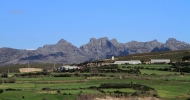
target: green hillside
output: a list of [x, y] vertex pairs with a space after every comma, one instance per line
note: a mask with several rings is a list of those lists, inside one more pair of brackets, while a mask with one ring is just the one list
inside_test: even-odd
[[135, 54], [124, 56], [117, 56], [116, 55], [115, 60], [121, 61], [122, 60], [137, 60], [150, 61], [150, 59], [172, 59], [170, 60], [174, 62], [178, 61], [182, 61], [182, 58], [188, 56], [190, 56], [190, 50], [176, 50], [178, 51], [173, 51], [161, 52], [151, 53]]

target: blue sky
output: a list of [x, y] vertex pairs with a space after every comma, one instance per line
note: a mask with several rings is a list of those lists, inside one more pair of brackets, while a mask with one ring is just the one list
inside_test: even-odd
[[168, 38], [175, 38], [178, 40], [190, 43], [190, 0], [0, 0], [0, 47], [8, 47], [20, 49], [36, 49], [46, 44], [53, 44], [57, 43], [60, 39], [64, 39], [69, 42], [78, 47], [89, 42], [90, 38], [94, 38], [107, 37], [110, 39], [116, 38], [119, 42], [124, 43], [128, 42], [132, 40], [141, 41], [150, 41], [156, 39], [159, 41], [164, 43]]

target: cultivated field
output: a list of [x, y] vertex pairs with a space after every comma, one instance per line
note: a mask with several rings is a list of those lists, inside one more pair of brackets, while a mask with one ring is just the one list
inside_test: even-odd
[[[135, 99], [144, 100], [187, 100], [190, 96], [190, 74], [188, 73], [175, 72], [171, 65], [165, 64], [158, 64], [156, 65], [136, 65], [102, 66], [101, 68], [97, 68], [98, 71], [95, 72], [91, 71], [87, 71], [87, 69], [80, 70], [68, 72], [44, 72], [28, 73], [24, 73], [10, 72], [8, 77], [2, 77], [1, 79], [0, 89], [4, 91], [0, 95], [0, 100], [51, 100], [110, 100], [131, 100]], [[171, 68], [167, 71], [160, 71], [165, 68]], [[12, 77], [16, 80], [11, 80]]]

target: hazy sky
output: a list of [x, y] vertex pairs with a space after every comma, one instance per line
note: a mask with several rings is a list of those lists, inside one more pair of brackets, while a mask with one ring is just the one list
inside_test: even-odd
[[116, 38], [119, 42], [124, 43], [128, 42], [132, 40], [141, 41], [150, 41], [156, 39], [159, 41], [164, 43], [168, 38], [175, 38], [178, 40], [190, 43], [190, 0], [0, 0], [0, 47], [10, 47], [20, 49], [36, 49], [41, 46], [45, 44], [53, 44], [57, 43], [60, 39], [64, 39], [69, 42], [78, 47], [89, 42], [90, 38], [108, 37], [109, 39]]

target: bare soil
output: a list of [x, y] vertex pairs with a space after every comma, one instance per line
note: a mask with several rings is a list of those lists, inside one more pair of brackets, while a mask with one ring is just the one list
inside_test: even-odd
[[143, 97], [145, 98], [137, 97], [130, 97], [126, 98], [124, 97], [118, 98], [107, 96], [103, 98], [96, 98], [93, 100], [163, 100], [163, 99], [152, 97]]
[[31, 72], [36, 72], [43, 71], [43, 69], [39, 68], [21, 68], [18, 70], [22, 73]]

